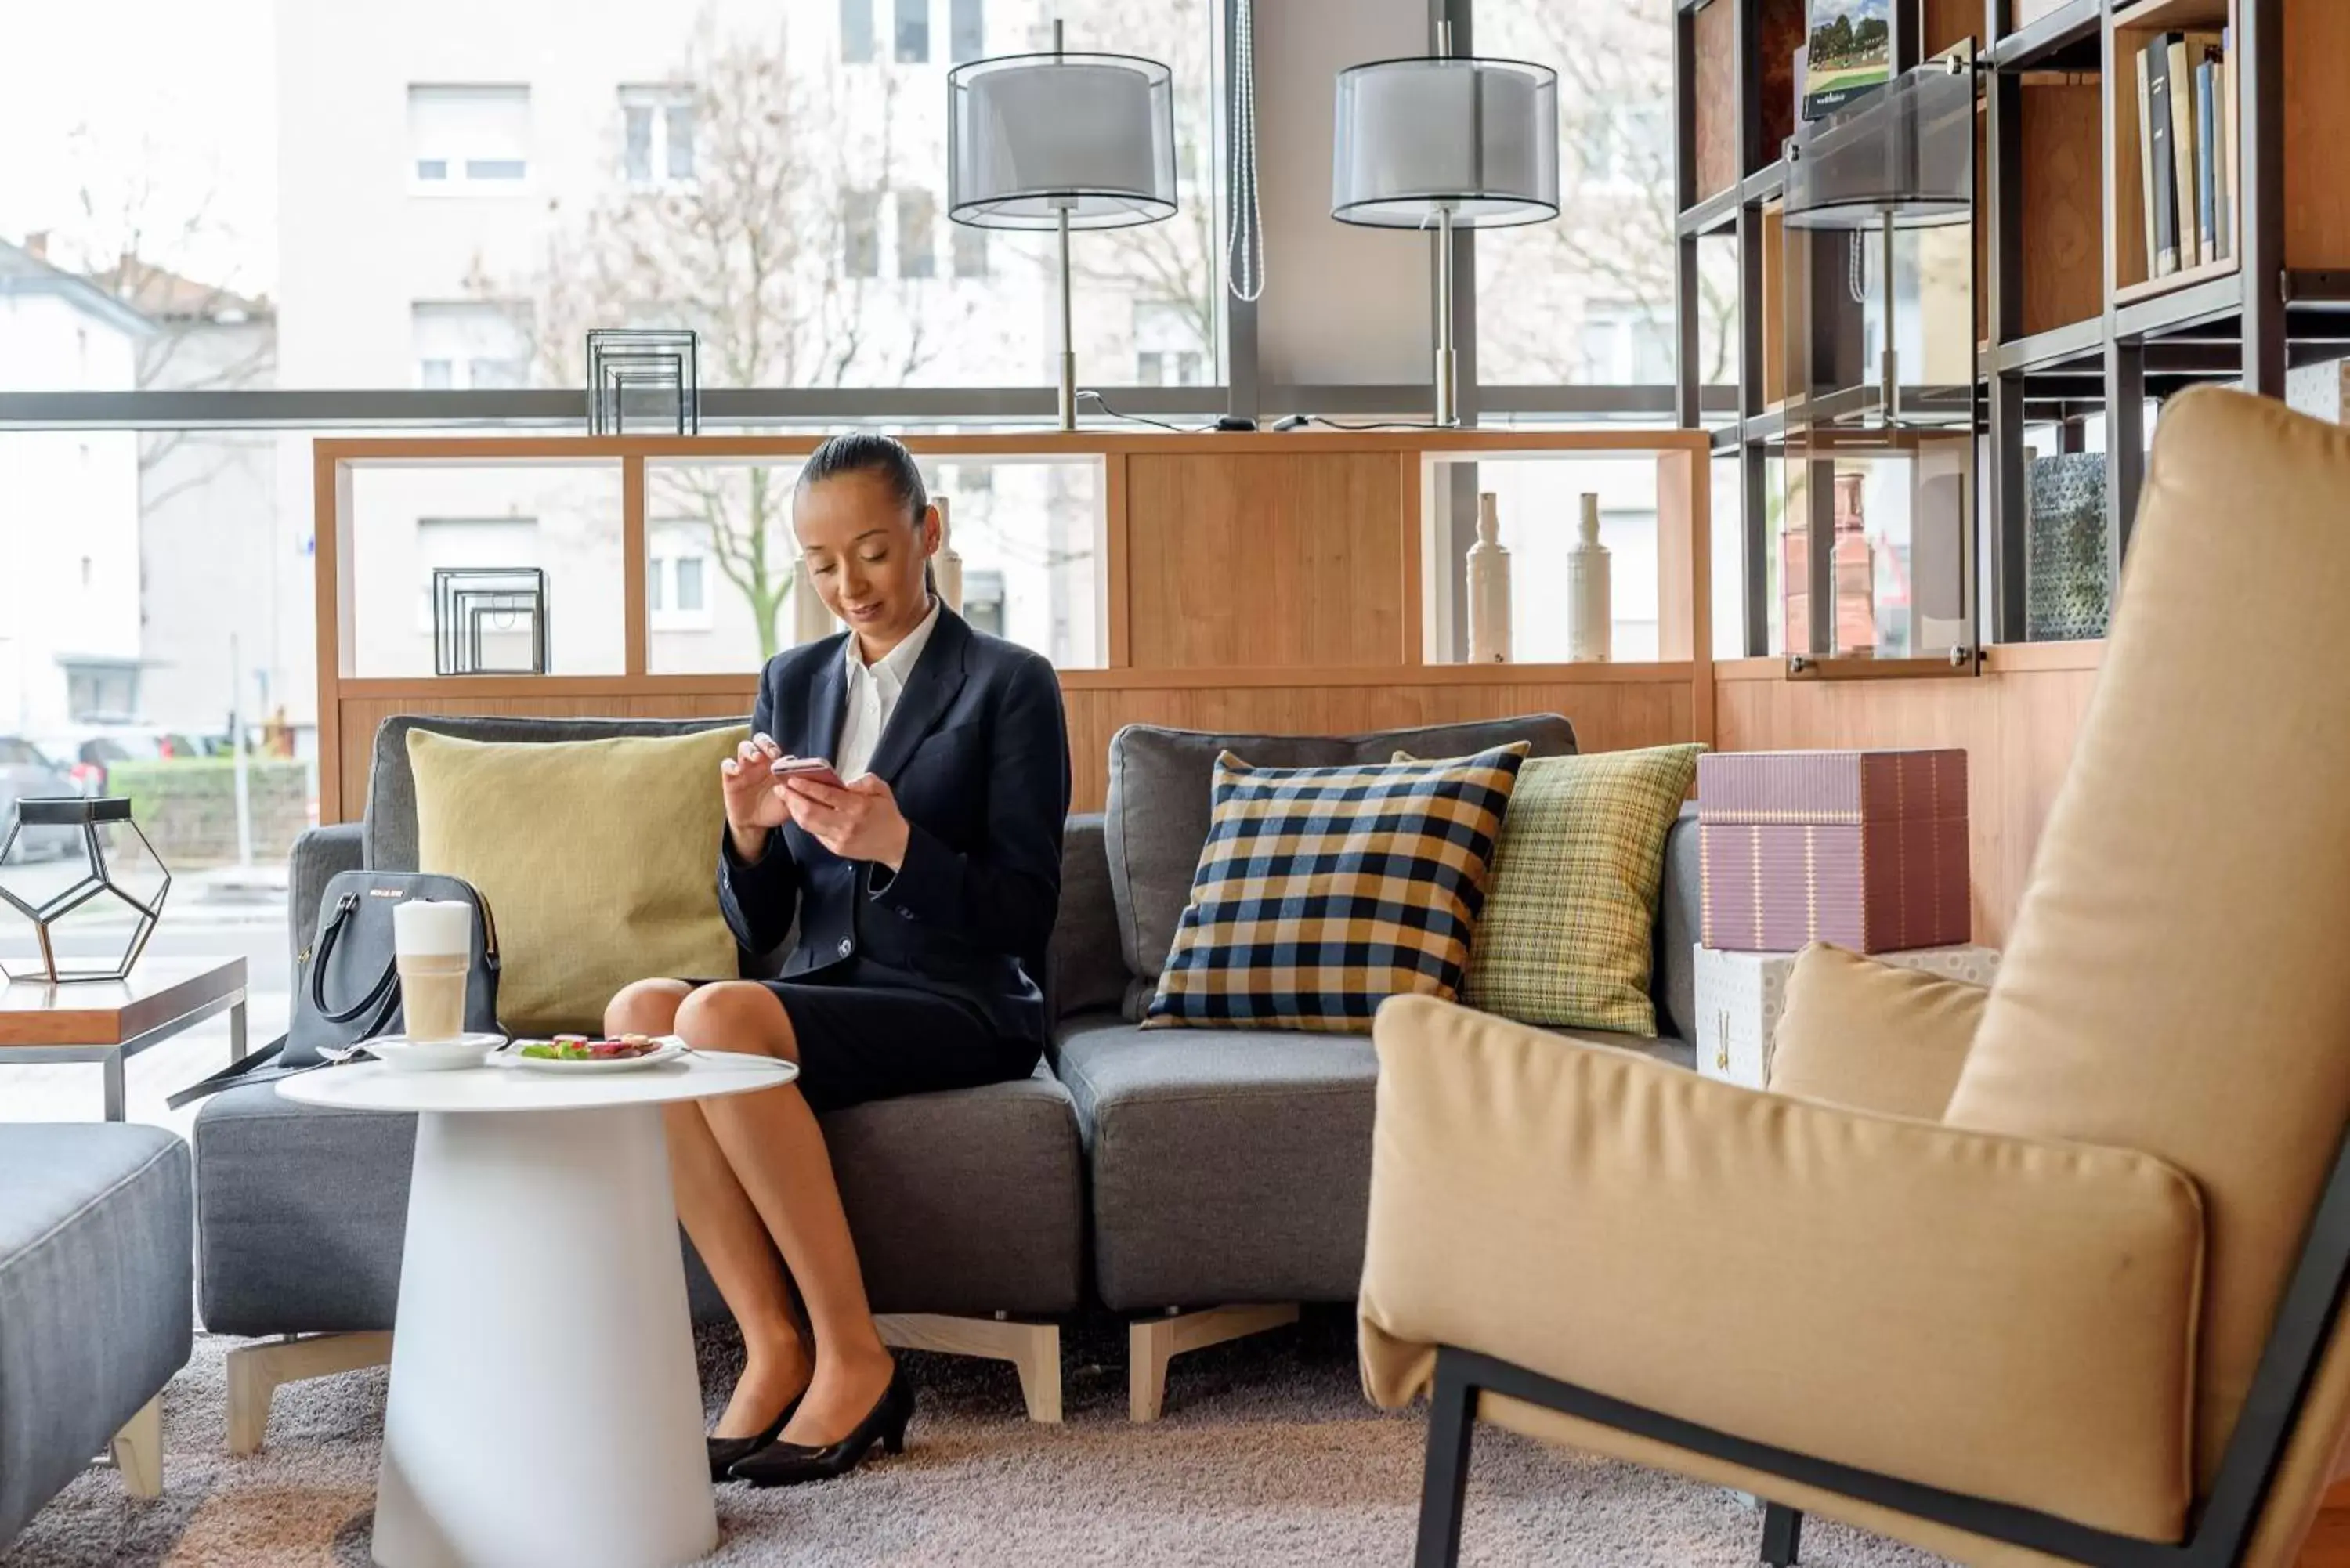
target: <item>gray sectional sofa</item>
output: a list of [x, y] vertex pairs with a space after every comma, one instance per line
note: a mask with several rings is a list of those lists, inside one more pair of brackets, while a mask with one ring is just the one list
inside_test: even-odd
[[192, 1207], [190, 1154], [182, 1140], [156, 1127], [121, 1124], [0, 1124], [0, 1550], [5, 1547], [35, 1512], [109, 1446], [130, 1491], [151, 1499], [161, 1491], [160, 1390], [191, 1356]]
[[[1061, 909], [1045, 981], [1057, 1024], [1053, 1048], [1027, 1082], [853, 1106], [824, 1122], [874, 1306], [893, 1344], [999, 1357], [1017, 1366], [1032, 1417], [1058, 1418], [1059, 1323], [1092, 1307], [1131, 1317], [1132, 1414], [1157, 1415], [1170, 1355], [1291, 1319], [1301, 1301], [1352, 1301], [1362, 1263], [1376, 1067], [1367, 1036], [1138, 1028], [1207, 832], [1212, 763], [1225, 746], [1265, 766], [1461, 754], [1503, 740], [1530, 739], [1538, 755], [1574, 750], [1568, 722], [1551, 716], [1337, 738], [1221, 736], [1130, 727], [1112, 742], [1108, 811], [1068, 823]], [[276, 1382], [378, 1358], [389, 1348], [403, 1231], [413, 1118], [299, 1107], [261, 1084], [219, 1093], [194, 1127], [201, 1313], [213, 1332], [276, 1339], [232, 1353], [231, 1446], [257, 1446]], [[307, 940], [326, 879], [348, 867], [415, 868], [415, 805], [405, 736], [414, 724], [475, 740], [526, 742], [671, 732], [721, 722], [437, 718], [390, 720], [378, 733], [365, 821], [311, 831], [295, 848], [290, 915], [296, 947]], [[1656, 985], [1661, 1041], [1587, 1035], [1687, 1062], [1697, 886], [1695, 831], [1686, 817], [1669, 842]], [[689, 1278], [698, 1315], [723, 1311], [689, 1248]]]

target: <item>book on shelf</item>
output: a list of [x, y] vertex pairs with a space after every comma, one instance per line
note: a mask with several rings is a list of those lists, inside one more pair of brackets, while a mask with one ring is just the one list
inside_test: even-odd
[[2224, 153], [2220, 165], [2223, 178], [2219, 201], [2223, 252], [2233, 256], [2241, 226], [2235, 216], [2235, 202], [2241, 184], [2238, 143], [2236, 63], [2232, 44], [2232, 28], [2220, 30], [2220, 101], [2219, 114]]
[[2162, 36], [2168, 69], [2168, 88], [2172, 126], [2171, 149], [2175, 196], [2178, 264], [2183, 270], [2195, 268], [2207, 259], [2201, 253], [2196, 211], [2197, 180], [2196, 124], [2189, 45], [2186, 34], [2173, 32]]
[[1891, 0], [1806, 0], [1806, 57], [1798, 79], [1802, 85], [1801, 119], [1807, 121], [1824, 119], [1891, 79]]
[[2146, 277], [2152, 279], [2169, 270], [2162, 265], [2157, 235], [2155, 175], [2157, 166], [2152, 135], [2150, 51], [2142, 47], [2134, 53], [2137, 94], [2138, 164], [2142, 188], [2141, 225], [2146, 251]]
[[2149, 276], [2162, 276], [2181, 270], [2181, 251], [2176, 197], [2175, 123], [2171, 102], [2173, 91], [2166, 35], [2148, 43], [2143, 54], [2148, 85], [2146, 108], [2147, 137], [2142, 146], [2152, 190], [2147, 216], [2156, 264]]
[[2221, 260], [2225, 254], [2219, 230], [2219, 189], [2220, 182], [2218, 150], [2216, 108], [2217, 66], [2208, 60], [2195, 66], [2194, 77], [2197, 130], [2197, 209], [2199, 248], [2206, 263]]

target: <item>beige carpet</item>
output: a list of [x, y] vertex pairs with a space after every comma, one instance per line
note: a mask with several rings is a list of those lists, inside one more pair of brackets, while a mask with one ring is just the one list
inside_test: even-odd
[[[1065, 1370], [1069, 1420], [1057, 1429], [1026, 1423], [1009, 1368], [943, 1357], [909, 1356], [921, 1400], [907, 1453], [824, 1486], [759, 1492], [735, 1484], [719, 1488], [720, 1564], [935, 1565], [1406, 1563], [1409, 1556], [1424, 1431], [1419, 1414], [1386, 1415], [1367, 1405], [1356, 1383], [1347, 1314], [1315, 1312], [1300, 1326], [1178, 1359], [1163, 1422], [1140, 1428], [1125, 1422], [1123, 1336], [1113, 1328], [1070, 1335]], [[281, 1389], [263, 1455], [234, 1461], [224, 1454], [223, 1355], [230, 1342], [200, 1337], [193, 1361], [166, 1392], [166, 1496], [152, 1504], [130, 1503], [111, 1471], [94, 1468], [46, 1509], [0, 1562], [6, 1568], [365, 1564], [385, 1382], [378, 1369]], [[1489, 1428], [1477, 1438], [1464, 1563], [1689, 1568], [1756, 1563], [1760, 1516], [1732, 1494], [1624, 1466], [1551, 1450]], [[1928, 1568], [1934, 1559], [1834, 1525], [1808, 1523], [1803, 1560], [1820, 1568]], [[733, 1345], [716, 1334], [703, 1343], [706, 1385], [720, 1388]]]

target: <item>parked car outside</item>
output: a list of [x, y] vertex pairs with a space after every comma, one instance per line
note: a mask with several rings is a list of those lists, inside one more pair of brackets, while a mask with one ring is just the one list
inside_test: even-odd
[[68, 770], [77, 792], [87, 794], [104, 794], [107, 784], [107, 770], [111, 763], [126, 760], [149, 760], [201, 757], [203, 747], [185, 735], [146, 726], [125, 724], [91, 724], [37, 737], [36, 743]]
[[[27, 738], [0, 734], [0, 839], [5, 839], [13, 822], [15, 805], [20, 799], [82, 794], [68, 772]], [[28, 828], [8, 856], [11, 861], [61, 857], [72, 852], [76, 843], [71, 829], [53, 827]]]

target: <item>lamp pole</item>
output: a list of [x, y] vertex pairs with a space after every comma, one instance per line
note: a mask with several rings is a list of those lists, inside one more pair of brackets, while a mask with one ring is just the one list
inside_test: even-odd
[[[1066, 432], [1076, 430], [1076, 360], [1073, 323], [1073, 275], [1070, 247], [1070, 214], [1072, 199], [1065, 196], [1056, 201], [1060, 295], [1061, 350], [1059, 367], [1058, 413], [1060, 430]], [[1057, 16], [1053, 22], [1052, 44], [1056, 64], [1064, 53], [1064, 23]]]
[[1436, 247], [1437, 316], [1435, 326], [1435, 424], [1445, 428], [1457, 427], [1460, 422], [1457, 402], [1457, 359], [1453, 327], [1454, 303], [1454, 266], [1453, 216], [1451, 202], [1439, 206]]
[[1073, 284], [1070, 246], [1070, 208], [1068, 199], [1063, 197], [1057, 206], [1057, 228], [1060, 278], [1060, 337], [1058, 405], [1059, 427], [1064, 432], [1076, 430], [1076, 357], [1074, 345], [1072, 300]]
[[[1435, 266], [1437, 288], [1437, 317], [1434, 335], [1434, 421], [1439, 427], [1452, 428], [1460, 424], [1457, 398], [1457, 356], [1454, 338], [1454, 255], [1452, 203], [1448, 201], [1439, 204]], [[1439, 20], [1437, 53], [1440, 59], [1451, 57], [1451, 22], [1446, 17]]]

